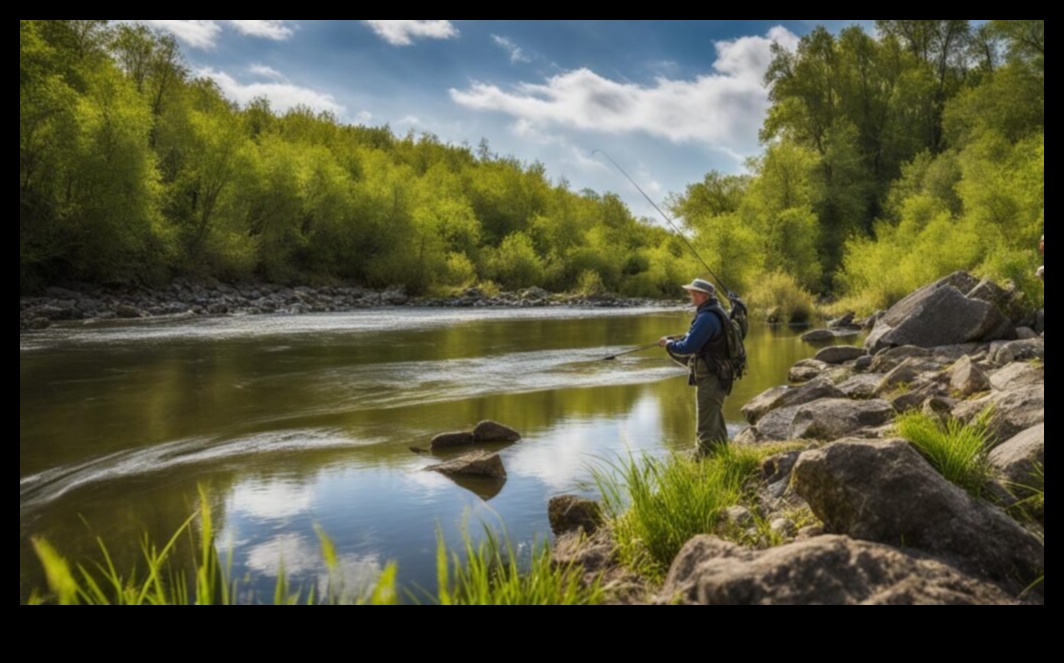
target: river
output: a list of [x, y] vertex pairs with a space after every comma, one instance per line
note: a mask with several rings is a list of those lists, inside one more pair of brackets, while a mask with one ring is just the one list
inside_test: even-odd
[[[233, 577], [248, 579], [246, 600], [269, 599], [281, 565], [295, 586], [318, 587], [325, 573], [315, 527], [320, 526], [336, 544], [347, 589], [372, 582], [389, 561], [397, 562], [403, 588], [434, 588], [437, 535], [455, 543], [466, 524], [475, 534], [483, 522], [505, 530], [522, 546], [548, 538], [547, 501], [567, 492], [594, 496], [590, 466], [628, 454], [661, 454], [694, 446], [694, 400], [683, 374], [658, 349], [603, 363], [600, 357], [686, 330], [690, 313], [677, 310], [579, 311], [575, 310], [435, 311], [400, 309], [298, 317], [243, 317], [67, 327], [20, 338], [20, 601], [44, 583], [29, 538], [43, 535], [70, 559], [87, 562], [99, 559], [96, 536], [105, 541], [121, 569], [133, 566], [143, 534], [164, 542], [197, 507], [199, 486], [206, 487], [220, 532], [216, 545], [232, 559]], [[488, 418], [519, 429], [525, 440], [499, 449], [510, 477], [504, 484], [470, 483], [464, 486], [423, 469], [434, 460], [410, 452], [440, 432], [467, 429]], [[790, 330], [755, 326], [747, 342], [752, 371], [727, 402], [727, 420], [739, 428], [741, 406], [752, 396], [785, 381], [789, 366], [815, 352]]]

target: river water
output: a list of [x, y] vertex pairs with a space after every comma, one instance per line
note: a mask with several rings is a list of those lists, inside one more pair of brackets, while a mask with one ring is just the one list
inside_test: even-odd
[[[437, 535], [455, 543], [466, 526], [476, 534], [483, 522], [505, 531], [522, 546], [549, 537], [546, 509], [550, 497], [572, 493], [594, 496], [590, 467], [621, 456], [690, 449], [694, 438], [694, 395], [683, 374], [656, 349], [607, 363], [600, 357], [685, 331], [690, 313], [678, 310], [578, 311], [573, 310], [431, 311], [400, 309], [301, 317], [250, 317], [59, 328], [20, 339], [20, 600], [44, 583], [29, 540], [43, 536], [71, 560], [98, 560], [97, 536], [104, 540], [122, 569], [134, 565], [143, 534], [164, 542], [198, 506], [198, 486], [206, 487], [220, 533], [216, 545], [232, 559], [233, 577], [247, 580], [247, 600], [269, 599], [280, 567], [297, 587], [317, 587], [325, 574], [315, 526], [327, 531], [337, 549], [348, 590], [371, 583], [389, 561], [397, 562], [404, 588], [434, 588]], [[423, 470], [435, 460], [410, 452], [440, 432], [468, 429], [487, 418], [518, 428], [525, 440], [499, 449], [510, 477], [504, 482], [456, 482]], [[756, 393], [785, 382], [789, 366], [815, 352], [790, 330], [755, 327], [747, 341], [752, 374], [738, 384], [727, 405], [727, 420], [739, 428], [741, 406]]]

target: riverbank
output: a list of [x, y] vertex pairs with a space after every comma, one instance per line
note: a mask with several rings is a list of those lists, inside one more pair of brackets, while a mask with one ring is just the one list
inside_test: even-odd
[[[608, 487], [602, 506], [570, 498], [564, 511], [551, 506], [557, 564], [583, 566], [587, 578], [602, 582], [612, 602], [697, 605], [784, 604], [910, 605], [917, 604], [986, 605], [1044, 604], [1044, 335], [1020, 324], [1045, 315], [1015, 308], [1005, 314], [1000, 295], [1008, 291], [960, 273], [917, 291], [880, 317], [863, 347], [829, 347], [791, 371], [791, 384], [767, 390], [742, 409], [749, 427], [736, 438], [729, 452], [702, 465], [681, 457], [649, 462]], [[704, 494], [703, 505], [690, 502], [692, 494]]]
[[319, 313], [339, 313], [387, 307], [461, 308], [555, 308], [562, 307], [592, 309], [672, 308], [682, 305], [681, 301], [634, 299], [608, 294], [554, 294], [538, 288], [532, 288], [519, 292], [488, 293], [478, 288], [470, 288], [458, 294], [444, 297], [409, 297], [401, 287], [378, 291], [355, 287], [291, 287], [263, 283], [232, 285], [219, 283], [177, 280], [167, 289], [127, 289], [94, 287], [50, 288], [40, 297], [20, 297], [20, 332], [45, 330], [55, 323], [79, 321], [127, 320], [184, 316], [264, 315], [299, 315]]

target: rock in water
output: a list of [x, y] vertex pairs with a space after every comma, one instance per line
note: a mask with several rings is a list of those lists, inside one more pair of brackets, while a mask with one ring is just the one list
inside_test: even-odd
[[479, 451], [465, 455], [458, 459], [426, 468], [429, 471], [437, 472], [449, 476], [472, 476], [502, 479], [508, 477], [500, 455]]
[[501, 424], [491, 421], [484, 421], [477, 425], [473, 432], [473, 436], [477, 443], [510, 442], [516, 442], [521, 439], [521, 435], [515, 430]]
[[431, 441], [430, 448], [433, 452], [446, 449], [467, 446], [472, 446], [474, 443], [474, 434], [458, 432], [459, 433], [446, 433], [438, 435]]
[[598, 530], [603, 521], [601, 509], [598, 503], [587, 499], [573, 496], [563, 496], [551, 499], [549, 505], [549, 520], [553, 534], [559, 536], [572, 532], [582, 532], [587, 535], [592, 535]]
[[904, 440], [863, 441], [845, 440], [802, 455], [795, 468], [794, 488], [824, 524], [828, 533], [846, 535], [856, 539], [912, 548], [938, 556], [949, 557], [971, 573], [1001, 583], [1020, 583], [1022, 589], [1044, 575], [1044, 544], [998, 509], [975, 499], [943, 478]]
[[688, 543], [672, 565], [660, 602], [667, 605], [787, 605], [1011, 605], [1016, 601], [996, 586], [969, 576], [940, 561], [919, 554], [882, 545], [835, 536], [824, 536], [765, 551], [748, 550], [709, 536], [699, 536]]

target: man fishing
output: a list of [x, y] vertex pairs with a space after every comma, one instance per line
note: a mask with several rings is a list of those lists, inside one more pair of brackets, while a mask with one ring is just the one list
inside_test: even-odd
[[716, 296], [716, 289], [711, 283], [697, 278], [690, 284], [682, 287], [688, 292], [692, 304], [697, 310], [689, 331], [682, 339], [662, 338], [659, 343], [675, 361], [688, 367], [690, 373], [689, 384], [696, 387], [697, 421], [697, 452], [700, 457], [708, 456], [728, 443], [728, 435], [723, 412], [725, 400], [731, 388], [731, 378], [720, 375], [727, 358], [727, 342], [723, 325], [731, 324]]

